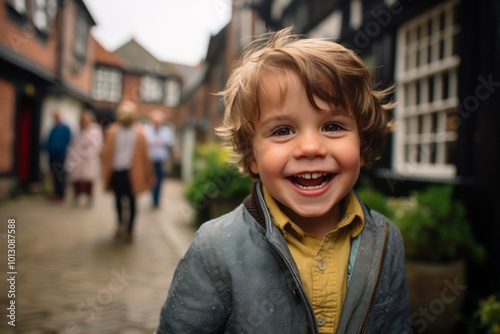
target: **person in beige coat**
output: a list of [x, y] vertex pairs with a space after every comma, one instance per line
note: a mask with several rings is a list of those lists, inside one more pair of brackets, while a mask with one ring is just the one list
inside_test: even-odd
[[[155, 181], [153, 168], [148, 151], [148, 145], [142, 127], [136, 123], [137, 105], [130, 101], [123, 101], [118, 106], [116, 112], [116, 121], [106, 130], [103, 154], [103, 180], [105, 189], [113, 191], [115, 196], [115, 204], [118, 221], [117, 237], [123, 237], [126, 241], [131, 242], [136, 212], [136, 196], [142, 192], [150, 190]], [[127, 199], [128, 205], [124, 206], [122, 201]], [[126, 207], [129, 212], [124, 212]]]

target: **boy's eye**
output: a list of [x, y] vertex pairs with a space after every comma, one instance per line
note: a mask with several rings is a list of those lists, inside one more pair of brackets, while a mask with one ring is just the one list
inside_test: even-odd
[[284, 126], [276, 129], [270, 134], [273, 136], [284, 136], [291, 135], [293, 132], [291, 128]]
[[343, 130], [343, 127], [341, 125], [334, 123], [330, 123], [326, 125], [325, 125], [323, 129], [323, 131], [331, 132]]

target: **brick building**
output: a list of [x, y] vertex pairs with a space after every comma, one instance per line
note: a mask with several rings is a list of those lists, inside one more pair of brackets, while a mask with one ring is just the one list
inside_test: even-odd
[[5, 198], [23, 191], [44, 191], [49, 172], [47, 158], [42, 148], [52, 124], [52, 113], [59, 109], [64, 122], [68, 124], [73, 132], [79, 131], [79, 117], [86, 108], [93, 109], [103, 128], [114, 119], [114, 108], [123, 99], [130, 99], [138, 104], [141, 119], [145, 122], [150, 111], [156, 109], [163, 111], [169, 125], [175, 129], [177, 124], [182, 124], [177, 111], [183, 86], [193, 75], [186, 67], [159, 61], [133, 39], [113, 52], [108, 51], [93, 38], [89, 31], [95, 22], [82, 0], [57, 1], [53, 0], [37, 1], [0, 0], [0, 90], [0, 198]]
[[64, 119], [73, 129], [77, 129], [79, 113], [89, 101], [93, 65], [94, 45], [89, 34], [90, 29], [95, 23], [82, 0], [58, 1], [22, 1], [0, 0], [0, 7], [0, 87], [0, 162], [0, 196], [4, 197], [19, 189], [33, 190], [39, 188], [45, 166], [40, 150], [45, 136], [50, 128], [51, 114], [55, 109], [59, 109]]

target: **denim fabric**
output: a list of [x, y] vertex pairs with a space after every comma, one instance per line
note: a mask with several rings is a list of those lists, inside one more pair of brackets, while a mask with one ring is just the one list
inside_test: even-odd
[[161, 187], [163, 181], [164, 175], [163, 166], [163, 162], [161, 161], [154, 161], [153, 164], [156, 179], [155, 184], [152, 189], [152, 192], [153, 204], [155, 207], [159, 206]]

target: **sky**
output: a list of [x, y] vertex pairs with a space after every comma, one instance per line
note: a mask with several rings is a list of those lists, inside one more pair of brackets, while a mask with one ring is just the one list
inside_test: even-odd
[[97, 24], [92, 29], [92, 35], [109, 51], [113, 51], [132, 38], [136, 40], [159, 60], [174, 63], [193, 66], [205, 58], [210, 36], [219, 32], [229, 21], [231, 14], [231, 0], [83, 0]]

